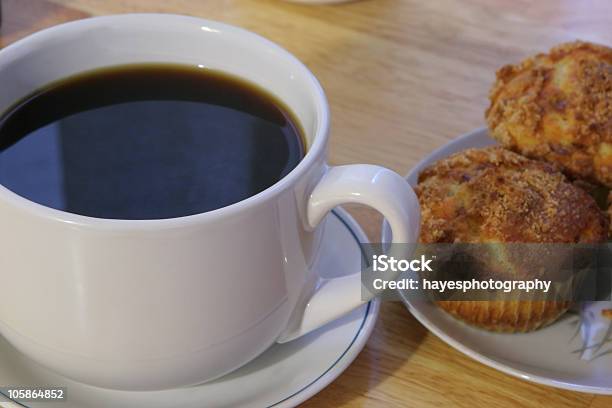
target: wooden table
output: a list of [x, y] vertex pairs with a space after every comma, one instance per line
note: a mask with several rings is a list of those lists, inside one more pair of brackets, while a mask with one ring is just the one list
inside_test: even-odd
[[[3, 0], [3, 23], [0, 33], [1, 47], [33, 31], [62, 22], [94, 15], [131, 12], [163, 12], [189, 14], [239, 25], [261, 34], [282, 45], [306, 63], [324, 85], [332, 108], [333, 126], [330, 157], [333, 163], [374, 163], [384, 165], [404, 174], [424, 155], [458, 135], [483, 125], [483, 112], [487, 104], [487, 92], [497, 68], [560, 42], [578, 38], [612, 44], [612, 2], [587, 0], [513, 0], [366, 0], [332, 6], [312, 6], [288, 3], [278, 0]], [[380, 320], [367, 346], [352, 366], [331, 385], [307, 402], [303, 407], [489, 407], [612, 407], [612, 398], [559, 390], [522, 381], [484, 366], [459, 353], [428, 332], [399, 303], [384, 303]], [[372, 240], [378, 240], [380, 217], [370, 210], [352, 209], [353, 214], [363, 223]]]

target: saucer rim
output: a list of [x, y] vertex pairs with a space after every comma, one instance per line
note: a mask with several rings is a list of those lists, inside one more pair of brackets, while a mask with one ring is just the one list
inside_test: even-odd
[[[287, 408], [294, 407], [304, 402], [320, 392], [341, 375], [353, 362], [361, 352], [369, 339], [378, 319], [380, 307], [380, 300], [376, 298], [368, 302], [361, 324], [354, 337], [345, 350], [327, 370], [314, 380], [303, 388], [292, 395], [282, 400], [267, 407], [268, 408]], [[370, 243], [367, 236], [361, 227], [345, 209], [341, 207], [337, 207], [331, 211], [346, 228], [358, 244]], [[363, 246], [360, 244], [360, 249], [364, 258], [366, 256], [363, 250]]]
[[[367, 303], [362, 320], [353, 338], [348, 344], [346, 348], [326, 370], [299, 390], [284, 398], [267, 406], [267, 408], [289, 408], [294, 407], [304, 402], [320, 392], [340, 376], [353, 362], [362, 351], [370, 337], [378, 319], [380, 307], [380, 300], [376, 298]], [[370, 242], [361, 227], [347, 211], [340, 206], [330, 212], [330, 216], [335, 216], [348, 231], [359, 246], [363, 257], [365, 255], [362, 244]], [[0, 397], [6, 398], [6, 402], [15, 404], [22, 408], [37, 408], [39, 404], [31, 405], [25, 405], [26, 403], [11, 399], [0, 389]]]

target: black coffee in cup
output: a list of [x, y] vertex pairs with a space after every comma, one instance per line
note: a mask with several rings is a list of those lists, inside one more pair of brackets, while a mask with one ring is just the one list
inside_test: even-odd
[[170, 64], [145, 64], [114, 67], [83, 73], [48, 85], [19, 102], [0, 118], [0, 184], [26, 198], [46, 206], [86, 216], [117, 219], [160, 219], [191, 215], [221, 208], [253, 196], [274, 184], [296, 167], [305, 154], [303, 133], [293, 115], [283, 103], [265, 90], [230, 75], [196, 67]]

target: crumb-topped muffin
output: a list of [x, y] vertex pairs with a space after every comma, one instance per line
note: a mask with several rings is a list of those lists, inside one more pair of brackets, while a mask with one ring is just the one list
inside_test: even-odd
[[539, 54], [516, 65], [507, 65], [498, 70], [496, 81], [490, 93], [490, 105], [485, 114], [491, 136], [506, 147], [529, 157], [541, 159], [558, 164], [568, 175], [595, 181], [612, 188], [612, 48], [590, 43], [577, 41], [552, 48], [548, 54]]
[[[589, 194], [569, 182], [553, 165], [529, 159], [500, 147], [488, 147], [463, 151], [436, 162], [421, 173], [415, 190], [420, 201], [422, 221], [420, 240], [423, 244], [442, 243], [596, 243], [606, 241], [608, 225], [607, 219]], [[536, 329], [554, 321], [570, 307], [569, 300], [499, 301], [493, 294], [489, 301], [438, 301], [439, 305], [449, 313], [471, 324], [491, 330], [507, 332], [527, 331]], [[505, 250], [498, 248], [490, 253], [479, 252], [478, 256], [488, 269], [494, 272], [500, 263], [506, 263], [500, 279], [533, 279], [534, 270], [524, 267], [529, 260], [514, 257]], [[553, 292], [551, 299], [559, 299]]]

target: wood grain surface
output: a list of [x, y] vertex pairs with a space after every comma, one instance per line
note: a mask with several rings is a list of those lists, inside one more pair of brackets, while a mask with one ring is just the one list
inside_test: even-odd
[[[275, 0], [0, 0], [3, 4], [3, 22], [0, 33], [0, 45], [4, 46], [30, 32], [62, 22], [94, 15], [133, 12], [167, 12], [193, 15], [240, 25], [265, 36], [280, 44], [304, 61], [320, 80], [328, 95], [333, 117], [330, 158], [332, 163], [374, 163], [384, 165], [404, 174], [423, 156], [456, 136], [482, 126], [487, 93], [497, 68], [560, 42], [578, 38], [612, 45], [612, 2], [587, 0], [462, 0], [363, 0], [338, 5], [312, 6]], [[331, 385], [303, 405], [307, 407], [558, 407], [599, 408], [612, 407], [612, 398], [559, 390], [526, 382], [495, 371], [462, 355], [428, 332], [399, 303], [384, 303], [380, 320], [367, 346], [352, 366]], [[372, 240], [379, 240], [380, 216], [367, 209], [351, 208], [352, 212], [364, 226]]]

